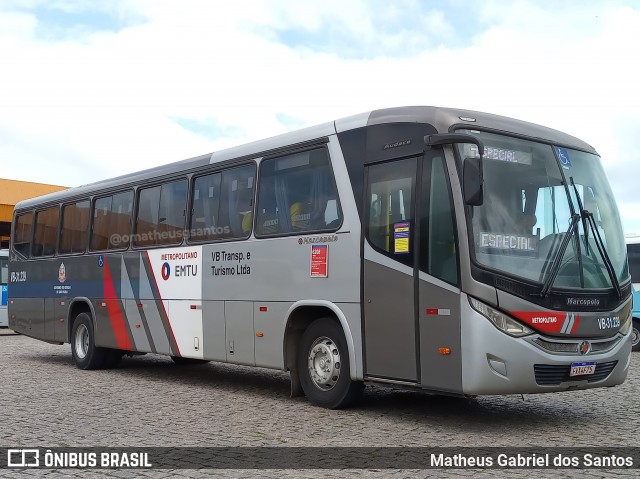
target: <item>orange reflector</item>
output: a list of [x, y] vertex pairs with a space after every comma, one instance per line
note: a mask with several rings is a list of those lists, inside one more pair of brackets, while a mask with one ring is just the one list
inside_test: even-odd
[[142, 326], [139, 324], [140, 323], [136, 324], [135, 325], [136, 328], [140, 328]]
[[260, 306], [259, 309], [260, 312], [266, 312], [268, 310], [266, 306]]
[[438, 349], [439, 354], [444, 355], [450, 355], [451, 353], [451, 349], [448, 347], [442, 347]]
[[257, 332], [256, 333], [256, 337], [262, 337], [264, 336], [263, 332], [259, 331]]

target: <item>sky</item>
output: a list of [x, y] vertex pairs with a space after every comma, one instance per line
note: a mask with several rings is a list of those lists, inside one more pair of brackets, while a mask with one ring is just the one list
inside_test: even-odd
[[394, 0], [246, 0], [0, 0], [0, 177], [69, 186], [75, 186], [215, 151], [373, 109], [409, 105], [432, 105], [487, 111], [553, 127], [585, 140], [598, 151], [617, 200], [626, 233], [640, 233], [640, 137], [640, 0]]

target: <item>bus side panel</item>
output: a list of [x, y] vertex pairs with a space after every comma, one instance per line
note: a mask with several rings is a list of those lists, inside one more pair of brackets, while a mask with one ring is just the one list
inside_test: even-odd
[[48, 340], [53, 341], [55, 337], [55, 303], [54, 298], [45, 298], [44, 303], [44, 339]]
[[254, 327], [256, 332], [255, 349], [255, 361], [257, 366], [284, 369], [283, 347], [284, 329], [284, 320], [292, 303], [288, 302], [256, 302], [254, 305]]
[[134, 346], [136, 351], [145, 352], [155, 352], [155, 348], [152, 347], [153, 343], [153, 340], [149, 338], [149, 329], [147, 324], [142, 315], [142, 303], [130, 299], [122, 300], [128, 324], [132, 334]]
[[202, 302], [198, 300], [173, 300], [169, 302], [168, 317], [169, 315], [172, 330], [175, 336], [177, 345], [179, 349], [180, 356], [190, 358], [203, 359], [203, 342], [202, 307]]
[[67, 322], [68, 312], [68, 301], [65, 299], [56, 299], [54, 303], [54, 340], [61, 342], [69, 342]]
[[[462, 393], [462, 363], [461, 332], [460, 291], [421, 272], [419, 287], [420, 352], [421, 370], [421, 384], [423, 388], [458, 393]], [[442, 354], [439, 348], [450, 348], [449, 354]]]
[[17, 332], [39, 339], [45, 339], [44, 320], [44, 299], [40, 298], [11, 298], [9, 301], [9, 309], [10, 319], [9, 324], [10, 328]]
[[165, 326], [161, 317], [161, 312], [163, 309], [162, 301], [143, 299], [139, 301], [139, 312], [142, 320], [146, 321], [146, 327], [149, 337], [149, 342], [151, 342], [156, 353], [168, 355], [172, 354], [169, 338], [170, 336], [165, 329]]
[[234, 364], [255, 365], [255, 333], [253, 321], [253, 303], [249, 301], [225, 301], [225, 312], [227, 351], [227, 361]]
[[203, 301], [203, 354], [205, 359], [217, 361], [226, 362], [226, 338], [224, 310], [224, 301]]
[[116, 339], [116, 335], [113, 328], [111, 318], [114, 308], [119, 308], [120, 301], [116, 299], [98, 299], [92, 301], [95, 314], [95, 340], [96, 346], [118, 349], [122, 349], [121, 348]]

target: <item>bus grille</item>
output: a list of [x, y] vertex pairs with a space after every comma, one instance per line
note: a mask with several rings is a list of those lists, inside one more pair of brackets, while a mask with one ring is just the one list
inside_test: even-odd
[[614, 369], [618, 361], [611, 361], [613, 362], [600, 363], [596, 365], [595, 371], [592, 375], [586, 376], [579, 376], [569, 377], [571, 365], [552, 365], [538, 364], [534, 365], [534, 371], [537, 384], [545, 386], [558, 385], [564, 382], [580, 380], [586, 380], [589, 382], [594, 382], [606, 379]]
[[[548, 341], [541, 338], [537, 338], [532, 341], [538, 346], [552, 353], [559, 353], [578, 354], [581, 341], [569, 341], [565, 342], [559, 341]], [[601, 353], [610, 350], [620, 341], [621, 337], [616, 337], [612, 339], [600, 341], [591, 341], [591, 349], [589, 354]]]

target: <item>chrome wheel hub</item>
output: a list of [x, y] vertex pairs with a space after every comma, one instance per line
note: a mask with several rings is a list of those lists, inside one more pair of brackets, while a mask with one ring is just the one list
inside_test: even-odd
[[329, 338], [325, 337], [320, 337], [312, 345], [309, 351], [308, 358], [308, 367], [310, 376], [315, 386], [324, 391], [327, 391], [333, 388], [337, 382], [340, 375], [341, 362], [340, 355], [337, 345]]
[[80, 324], [76, 330], [75, 334], [74, 343], [74, 347], [76, 355], [79, 359], [84, 359], [88, 353], [89, 347], [89, 332], [87, 328], [84, 324]]

